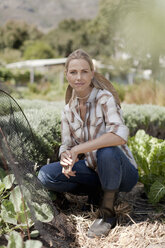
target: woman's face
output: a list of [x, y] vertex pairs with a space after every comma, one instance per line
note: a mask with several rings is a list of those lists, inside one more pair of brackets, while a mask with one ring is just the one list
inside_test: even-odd
[[91, 69], [89, 64], [86, 60], [82, 59], [72, 59], [69, 63], [67, 72], [66, 73], [66, 77], [71, 87], [74, 89], [78, 96], [83, 96], [87, 94], [91, 91], [91, 86], [90, 88], [91, 81], [94, 75], [94, 73]]

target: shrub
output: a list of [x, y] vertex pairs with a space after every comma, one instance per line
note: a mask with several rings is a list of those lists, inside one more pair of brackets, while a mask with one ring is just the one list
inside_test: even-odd
[[10, 80], [13, 78], [13, 74], [10, 70], [3, 67], [1, 68], [0, 69], [0, 81], [3, 82]]
[[13, 63], [17, 61], [20, 61], [21, 59], [21, 51], [17, 49], [7, 48], [6, 48], [0, 51], [0, 57], [2, 62], [7, 63]]
[[[28, 70], [10, 70], [3, 67], [1, 67], [0, 70], [0, 82], [4, 82], [6, 83], [7, 81], [10, 82], [11, 85], [13, 83], [17, 85], [20, 84], [18, 85], [23, 85], [27, 84], [30, 80], [30, 71]], [[35, 79], [36, 81], [40, 81], [42, 79], [43, 75], [40, 73], [36, 71], [35, 74]]]
[[159, 201], [165, 197], [165, 141], [153, 137], [146, 134], [144, 130], [139, 130], [134, 137], [130, 138], [128, 143], [131, 150], [137, 163], [139, 166], [139, 172], [140, 180], [144, 185], [149, 198], [150, 202], [155, 203], [159, 202]]
[[66, 90], [67, 84], [63, 84], [63, 85], [58, 82], [52, 82], [52, 83], [48, 81], [49, 82], [45, 82], [33, 83], [34, 84], [28, 83], [28, 88], [24, 88], [24, 89], [21, 88], [14, 92], [13, 96], [16, 98], [34, 100], [38, 99], [46, 101], [59, 101], [64, 99]]
[[42, 41], [33, 41], [35, 42], [31, 44], [26, 47], [24, 53], [24, 58], [27, 59], [45, 59], [54, 57], [54, 52], [50, 45], [46, 42]]
[[61, 140], [60, 122], [60, 116], [55, 107], [54, 106], [50, 106], [48, 107], [45, 103], [45, 106], [39, 108], [39, 104], [37, 109], [26, 109], [24, 110], [25, 114], [31, 125], [34, 132], [35, 138], [35, 140], [37, 144], [37, 148], [34, 152], [34, 157], [36, 158], [37, 156], [39, 164], [46, 164], [48, 158], [52, 161], [57, 161], [58, 159], [58, 152]]
[[153, 105], [149, 105], [145, 104], [143, 105], [129, 104], [122, 104], [123, 114], [126, 124], [129, 128], [130, 132], [130, 136], [133, 136], [140, 129], [142, 129], [146, 131], [146, 133], [155, 137], [164, 139], [165, 137], [165, 107]]
[[126, 90], [126, 86], [125, 85], [114, 82], [112, 83], [118, 94], [121, 102], [123, 102], [125, 98]]
[[[30, 71], [28, 70], [23, 70], [25, 71], [19, 70], [15, 70], [13, 73], [13, 79], [15, 80], [16, 84], [22, 85], [23, 83], [23, 85], [28, 83], [30, 80]], [[41, 80], [42, 76], [42, 74], [36, 71], [35, 74], [35, 80], [37, 81]]]
[[[52, 102], [37, 100], [29, 101], [31, 100], [19, 100], [18, 102], [23, 109], [32, 128], [34, 133], [37, 144], [37, 150], [35, 150], [35, 158], [37, 154], [39, 164], [45, 164], [48, 157], [52, 161], [58, 161], [58, 152], [61, 140], [60, 115], [64, 105], [64, 102]], [[122, 107], [124, 113], [124, 117], [126, 124], [130, 130], [130, 135], [132, 136], [140, 129], [144, 129], [148, 133], [153, 136], [158, 137], [165, 137], [165, 132], [164, 128], [165, 124], [165, 108], [156, 106], [148, 105], [133, 105], [123, 104]]]

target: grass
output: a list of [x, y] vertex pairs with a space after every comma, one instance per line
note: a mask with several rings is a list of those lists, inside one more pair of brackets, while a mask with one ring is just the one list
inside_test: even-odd
[[165, 96], [164, 98], [165, 90], [165, 85], [162, 83], [155, 82], [151, 81], [143, 81], [138, 84], [135, 84], [131, 86], [127, 87], [125, 94], [124, 101], [125, 102], [129, 104], [131, 103], [142, 104], [152, 104], [156, 105], [165, 106]]

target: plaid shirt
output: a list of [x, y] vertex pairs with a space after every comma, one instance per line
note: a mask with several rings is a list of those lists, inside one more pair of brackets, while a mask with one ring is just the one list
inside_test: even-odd
[[[120, 107], [117, 105], [113, 96], [109, 91], [93, 88], [89, 97], [86, 103], [86, 113], [85, 122], [81, 119], [79, 111], [79, 103], [77, 98], [71, 99], [67, 105], [65, 105], [62, 115], [61, 125], [62, 135], [62, 144], [60, 148], [59, 155], [63, 152], [70, 149], [76, 145], [83, 143], [87, 141], [92, 140], [100, 136], [105, 133], [111, 132], [119, 136], [127, 142], [129, 132], [128, 128], [125, 126]], [[95, 151], [85, 153], [85, 159], [87, 166], [96, 170], [97, 166], [97, 161], [96, 154], [97, 150], [93, 150]], [[131, 152], [126, 144], [118, 146], [124, 153], [128, 158], [133, 165], [137, 168], [137, 165], [135, 161]]]

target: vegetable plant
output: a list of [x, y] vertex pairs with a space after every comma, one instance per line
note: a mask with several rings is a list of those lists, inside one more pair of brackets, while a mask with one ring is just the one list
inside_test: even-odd
[[144, 185], [146, 191], [150, 202], [154, 204], [160, 202], [160, 201], [165, 199], [165, 140], [155, 138], [146, 134], [144, 130], [139, 130], [134, 137], [130, 138], [128, 143], [130, 148], [139, 167], [138, 168], [139, 172], [140, 180]]

